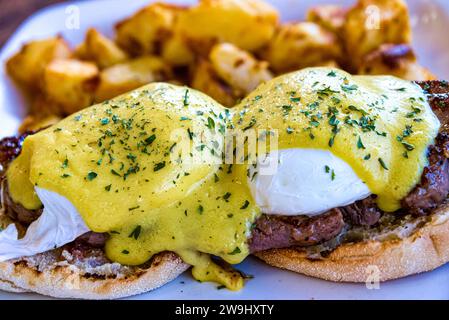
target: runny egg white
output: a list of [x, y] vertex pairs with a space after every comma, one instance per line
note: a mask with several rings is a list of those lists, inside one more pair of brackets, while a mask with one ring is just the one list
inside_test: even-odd
[[[260, 159], [258, 167], [249, 166], [250, 172], [248, 183], [255, 201], [263, 213], [277, 215], [299, 215], [316, 216], [330, 209], [350, 204], [356, 201], [367, 197], [370, 193], [369, 189], [346, 162], [337, 157], [327, 150], [294, 148], [280, 150]], [[64, 245], [72, 241], [89, 230], [74, 205], [66, 198], [54, 192], [36, 187], [36, 192], [44, 206], [44, 210], [40, 218], [31, 224], [24, 238], [18, 240], [18, 233], [16, 228], [13, 224], [0, 233], [0, 261], [41, 253]], [[261, 163], [278, 163], [270, 170], [261, 170]]]

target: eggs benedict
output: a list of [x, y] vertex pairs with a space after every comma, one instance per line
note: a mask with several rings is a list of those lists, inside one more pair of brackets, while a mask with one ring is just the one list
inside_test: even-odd
[[[339, 271], [337, 261], [330, 265], [325, 255], [355, 243], [364, 246], [375, 238], [375, 234], [398, 234], [396, 228], [422, 219], [441, 208], [449, 191], [449, 174], [446, 149], [447, 137], [425, 91], [419, 85], [388, 76], [353, 76], [340, 70], [327, 68], [310, 68], [282, 76], [263, 84], [232, 109], [225, 108], [209, 97], [189, 88], [161, 83], [152, 84], [81, 111], [42, 131], [28, 136], [22, 141], [6, 140], [1, 151], [4, 156], [3, 205], [6, 215], [15, 222], [0, 233], [0, 278], [27, 290], [27, 282], [15, 282], [11, 265], [44, 252], [57, 252], [57, 262], [73, 259], [78, 254], [90, 260], [89, 250], [95, 251], [95, 268], [107, 265], [127, 269], [128, 275], [145, 270], [149, 275], [158, 256], [167, 266], [162, 281], [151, 286], [120, 290], [114, 296], [123, 296], [151, 289], [174, 277], [191, 265], [193, 277], [201, 281], [214, 281], [234, 291], [243, 287], [244, 276], [227, 265], [240, 263], [252, 252], [273, 265], [334, 280], [365, 281], [347, 276], [366, 263]], [[76, 296], [73, 290], [57, 288], [53, 295]], [[324, 265], [318, 272], [312, 265], [316, 261]], [[102, 295], [85, 287], [94, 298]], [[404, 272], [393, 277], [411, 274]]]

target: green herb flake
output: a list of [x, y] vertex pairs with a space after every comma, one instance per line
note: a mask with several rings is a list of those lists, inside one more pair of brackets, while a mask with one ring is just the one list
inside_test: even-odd
[[93, 179], [97, 178], [98, 174], [96, 172], [90, 171], [87, 176], [87, 180], [90, 181], [95, 180]]
[[184, 106], [188, 106], [190, 102], [189, 101], [189, 91], [190, 90], [186, 89], [183, 100], [183, 104]]
[[162, 169], [166, 166], [166, 162], [164, 161], [161, 162], [156, 164], [153, 169], [154, 172], [158, 171]]
[[155, 140], [156, 139], [156, 135], [154, 134], [145, 139], [145, 143], [147, 146], [152, 144]]
[[247, 209], [250, 203], [248, 200], [245, 200], [244, 205], [243, 203], [242, 207], [239, 208], [242, 210]]
[[141, 228], [142, 229], [140, 225], [137, 225], [134, 230], [130, 233], [128, 237], [130, 238], [134, 238], [136, 241], [139, 237], [141, 232]]
[[366, 149], [362, 141], [360, 135], [358, 138], [357, 144], [357, 148], [360, 149]]
[[386, 170], [389, 170], [384, 161], [382, 158], [378, 158], [378, 160], [380, 164], [382, 167], [383, 168]]
[[236, 247], [233, 251], [229, 253], [229, 255], [233, 255], [240, 254], [241, 253], [241, 249], [238, 247]]
[[201, 215], [202, 215], [204, 211], [204, 207], [201, 205], [199, 205], [197, 209], [197, 212]]

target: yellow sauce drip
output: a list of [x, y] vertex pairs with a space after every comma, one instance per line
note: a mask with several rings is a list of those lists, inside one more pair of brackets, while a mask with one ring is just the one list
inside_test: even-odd
[[[379, 207], [387, 212], [400, 209], [400, 201], [418, 181], [427, 162], [426, 151], [438, 132], [439, 122], [428, 105], [420, 88], [412, 83], [392, 77], [376, 77], [352, 76], [339, 70], [323, 68], [312, 68], [285, 75], [264, 84], [233, 109], [227, 109], [208, 97], [194, 90], [167, 84], [151, 84], [132, 92], [86, 109], [65, 119], [58, 124], [25, 140], [22, 153], [9, 168], [7, 175], [12, 199], [30, 209], [40, 208], [41, 204], [34, 191], [34, 185], [63, 195], [74, 204], [91, 230], [111, 234], [106, 246], [107, 257], [122, 264], [140, 265], [161, 251], [175, 251], [188, 263], [194, 265], [193, 274], [198, 280], [219, 282], [234, 290], [240, 289], [244, 283], [242, 277], [213, 263], [208, 254], [217, 256], [232, 264], [241, 262], [249, 253], [247, 242], [252, 224], [260, 213], [251, 196], [247, 181], [247, 164], [230, 165], [211, 162], [222, 157], [223, 143], [214, 139], [232, 128], [245, 132], [251, 129], [259, 129], [258, 134], [267, 130], [278, 130], [278, 148], [317, 148], [329, 150], [347, 162], [376, 195]], [[190, 141], [192, 161], [180, 156], [183, 147], [181, 141]], [[208, 161], [196, 161], [198, 156], [204, 159], [206, 153]]]

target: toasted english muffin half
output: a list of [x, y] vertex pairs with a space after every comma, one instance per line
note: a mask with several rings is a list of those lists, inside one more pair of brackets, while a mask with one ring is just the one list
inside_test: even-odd
[[[297, 248], [273, 249], [254, 254], [259, 258], [272, 266], [327, 280], [338, 282], [364, 282], [371, 281], [373, 272], [377, 273], [380, 281], [386, 281], [432, 270], [448, 262], [449, 258], [449, 203], [447, 202], [440, 206], [428, 217], [413, 218], [409, 216], [396, 225], [386, 226], [382, 228], [369, 230], [353, 230], [348, 232], [358, 233], [359, 240], [351, 241], [344, 241], [328, 252], [322, 248]], [[316, 250], [324, 250], [317, 254]]]
[[[108, 261], [102, 249], [90, 249], [86, 252], [72, 252], [63, 248], [59, 248], [32, 256], [15, 259], [0, 263], [0, 290], [18, 293], [23, 292], [33, 292], [48, 296], [60, 298], [93, 299], [113, 299], [126, 297], [150, 291], [159, 287], [173, 280], [189, 268], [177, 255], [171, 252], [164, 252], [155, 256], [147, 263], [141, 266], [126, 266]], [[0, 225], [4, 226], [11, 222], [0, 210]]]

